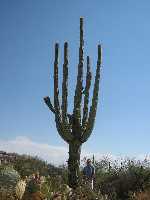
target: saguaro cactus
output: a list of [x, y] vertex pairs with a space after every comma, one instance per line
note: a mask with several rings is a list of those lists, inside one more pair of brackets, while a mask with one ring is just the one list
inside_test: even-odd
[[[68, 183], [70, 187], [75, 188], [78, 186], [79, 178], [79, 171], [80, 159], [81, 147], [83, 143], [87, 141], [92, 132], [96, 115], [98, 100], [99, 85], [100, 79], [101, 57], [101, 45], [98, 45], [98, 55], [96, 72], [93, 93], [92, 102], [89, 110], [89, 94], [91, 83], [92, 77], [90, 59], [88, 55], [87, 58], [86, 83], [84, 88], [83, 85], [83, 69], [84, 65], [83, 48], [84, 44], [83, 35], [83, 18], [80, 18], [80, 36], [79, 59], [77, 79], [74, 100], [74, 106], [72, 114], [69, 114], [67, 110], [68, 103], [67, 99], [68, 93], [68, 44], [66, 41], [64, 44], [64, 59], [63, 70], [62, 93], [62, 103], [60, 107], [59, 97], [58, 76], [58, 68], [59, 46], [58, 42], [55, 45], [55, 50], [54, 73], [54, 106], [49, 97], [44, 97], [44, 101], [51, 111], [54, 113], [55, 117], [56, 126], [59, 134], [69, 145], [69, 150], [68, 171]], [[84, 96], [83, 103], [82, 107], [82, 99]]]

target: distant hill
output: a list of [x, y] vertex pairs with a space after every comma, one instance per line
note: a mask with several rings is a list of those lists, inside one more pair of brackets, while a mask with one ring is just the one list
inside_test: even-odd
[[27, 176], [32, 174], [38, 171], [40, 172], [40, 174], [45, 176], [50, 175], [60, 175], [63, 173], [64, 169], [64, 167], [55, 167], [54, 165], [50, 164], [43, 160], [37, 157], [35, 157], [28, 155], [20, 155], [16, 153], [8, 153], [4, 151], [0, 151], [0, 165], [13, 165], [15, 169], [19, 172], [21, 176]]

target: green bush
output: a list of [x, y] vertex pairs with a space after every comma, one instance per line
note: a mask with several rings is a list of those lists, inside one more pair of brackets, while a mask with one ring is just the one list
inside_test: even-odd
[[15, 170], [14, 170], [12, 166], [5, 166], [5, 165], [0, 167], [0, 199], [3, 200], [11, 200], [15, 199], [16, 192], [15, 188], [17, 184], [20, 179], [20, 177], [19, 173]]

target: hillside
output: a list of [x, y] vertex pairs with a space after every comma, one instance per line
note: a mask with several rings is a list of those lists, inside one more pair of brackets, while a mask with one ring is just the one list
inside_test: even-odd
[[4, 151], [0, 151], [0, 165], [13, 165], [15, 169], [19, 172], [21, 176], [27, 176], [32, 174], [38, 171], [39, 171], [41, 175], [45, 176], [52, 175], [57, 175], [55, 174], [61, 175], [63, 170], [63, 167], [55, 167], [54, 165], [50, 164], [43, 160], [37, 157], [35, 157], [28, 155], [22, 155], [15, 153], [9, 153]]

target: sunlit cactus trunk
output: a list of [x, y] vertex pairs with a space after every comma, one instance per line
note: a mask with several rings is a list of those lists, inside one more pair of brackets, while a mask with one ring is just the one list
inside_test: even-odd
[[79, 173], [80, 161], [81, 147], [81, 143], [71, 142], [69, 144], [69, 151], [68, 168], [68, 182], [70, 187], [75, 188], [78, 186], [79, 182]]
[[[53, 105], [49, 97], [45, 97], [44, 100], [50, 110], [54, 113], [57, 130], [59, 134], [69, 145], [68, 173], [68, 183], [71, 188], [76, 188], [79, 184], [79, 173], [80, 161], [81, 147], [83, 143], [87, 141], [91, 134], [93, 129], [96, 115], [98, 100], [99, 85], [100, 79], [101, 57], [101, 45], [98, 45], [98, 55], [96, 72], [93, 92], [92, 103], [89, 109], [89, 99], [90, 89], [92, 77], [91, 69], [90, 60], [89, 56], [87, 56], [86, 82], [84, 87], [83, 84], [84, 51], [83, 46], [84, 46], [83, 33], [83, 18], [80, 18], [80, 36], [79, 59], [77, 80], [74, 98], [74, 106], [72, 114], [68, 113], [67, 109], [68, 105], [67, 96], [68, 98], [68, 44], [66, 41], [64, 44], [64, 60], [63, 69], [62, 92], [62, 102], [60, 106], [59, 98], [58, 73], [59, 44], [57, 42], [55, 45], [55, 49], [54, 72], [54, 103]], [[83, 105], [81, 104], [83, 99]]]

